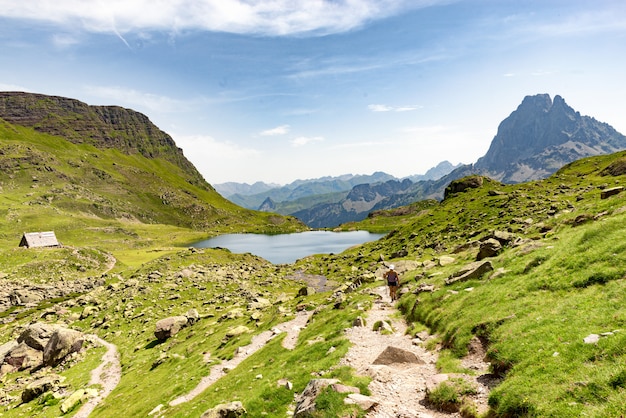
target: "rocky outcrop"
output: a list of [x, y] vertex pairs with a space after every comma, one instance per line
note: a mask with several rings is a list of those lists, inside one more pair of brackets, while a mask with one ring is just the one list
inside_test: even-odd
[[[85, 278], [75, 280], [59, 281], [54, 284], [43, 284], [29, 283], [22, 281], [6, 281], [0, 282], [0, 312], [4, 311], [14, 306], [32, 307], [45, 300], [64, 298], [70, 295], [81, 294], [87, 292], [105, 284], [104, 279]], [[11, 321], [14, 318], [6, 317], [3, 322]]]
[[446, 188], [444, 192], [444, 199], [449, 197], [454, 194], [466, 191], [468, 189], [470, 189], [482, 187], [484, 181], [483, 177], [479, 176], [469, 176], [464, 178], [452, 181]]
[[206, 189], [211, 188], [202, 176], [176, 145], [172, 138], [153, 124], [144, 114], [117, 106], [91, 106], [74, 99], [39, 94], [16, 92], [0, 92], [0, 117], [10, 123], [33, 128], [39, 131], [65, 138], [74, 143], [85, 143], [100, 148], [114, 148], [129, 155], [140, 154], [148, 158], [161, 158], [171, 162], [182, 169], [191, 183]]
[[484, 172], [492, 178], [507, 183], [516, 183], [544, 178], [553, 173], [568, 163], [589, 156], [613, 153], [626, 148], [626, 137], [607, 124], [600, 122], [589, 116], [583, 116], [566, 104], [563, 98], [557, 94], [553, 101], [547, 93], [531, 96], [526, 96], [518, 108], [502, 121], [487, 153], [475, 163], [474, 168], [478, 172]]
[[16, 339], [0, 346], [0, 365], [4, 373], [20, 370], [36, 369], [45, 366], [55, 366], [65, 360], [67, 356], [82, 349], [85, 336], [81, 332], [63, 327], [57, 324], [33, 323], [26, 328]]

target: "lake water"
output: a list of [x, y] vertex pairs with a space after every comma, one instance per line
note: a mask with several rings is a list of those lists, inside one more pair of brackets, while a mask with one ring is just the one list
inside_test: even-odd
[[235, 253], [251, 253], [261, 257], [275, 264], [291, 263], [301, 258], [314, 254], [337, 254], [353, 246], [381, 238], [385, 234], [375, 234], [364, 231], [336, 232], [326, 231], [306, 231], [308, 232], [274, 235], [252, 234], [226, 234], [192, 244], [191, 247], [202, 248], [213, 248], [217, 247], [226, 248]]

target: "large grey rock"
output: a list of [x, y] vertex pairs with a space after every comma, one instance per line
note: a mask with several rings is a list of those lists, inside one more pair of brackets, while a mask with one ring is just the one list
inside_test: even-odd
[[487, 258], [496, 256], [502, 248], [502, 244], [498, 240], [493, 238], [490, 238], [480, 244], [479, 251], [477, 255], [477, 260], [479, 261]]
[[60, 376], [55, 374], [51, 374], [37, 379], [27, 385], [22, 392], [21, 396], [22, 402], [26, 403], [40, 396], [44, 393], [51, 390], [57, 386], [62, 380]]
[[1, 345], [0, 346], [0, 363], [1, 365], [4, 361], [5, 356], [9, 353], [15, 348], [17, 347], [18, 343], [18, 342], [14, 340], [11, 340]]
[[320, 393], [328, 386], [340, 382], [336, 379], [311, 379], [303, 391], [298, 397], [296, 406], [293, 417], [295, 418], [312, 417], [316, 409], [315, 402]]
[[41, 365], [43, 360], [42, 352], [33, 348], [23, 342], [20, 343], [5, 356], [4, 363], [12, 366], [18, 370], [24, 370]]
[[493, 267], [490, 261], [481, 261], [473, 263], [466, 266], [458, 272], [454, 274], [445, 280], [445, 283], [449, 285], [453, 283], [465, 281], [473, 279], [478, 279], [488, 272], [493, 270]]
[[204, 412], [201, 416], [201, 418], [234, 418], [246, 416], [247, 412], [240, 401], [237, 401], [226, 404], [220, 404], [215, 407]]
[[34, 349], [42, 351], [55, 331], [61, 327], [58, 325], [38, 322], [30, 325], [20, 334], [17, 340], [19, 343], [23, 342]]
[[357, 393], [351, 393], [345, 398], [344, 403], [347, 404], [354, 404], [358, 405], [360, 409], [364, 411], [368, 411], [375, 407], [378, 403], [374, 398]]
[[77, 352], [81, 349], [84, 342], [84, 334], [75, 330], [63, 328], [59, 328], [54, 332], [43, 351], [43, 363], [47, 366], [54, 366], [58, 364], [68, 355], [72, 353]]
[[155, 337], [160, 341], [164, 341], [176, 334], [184, 327], [188, 324], [188, 318], [185, 316], [173, 316], [160, 320], [156, 323], [156, 327], [154, 333]]
[[387, 365], [408, 363], [415, 364], [425, 364], [415, 353], [399, 348], [391, 346], [388, 346], [373, 362], [374, 365]]

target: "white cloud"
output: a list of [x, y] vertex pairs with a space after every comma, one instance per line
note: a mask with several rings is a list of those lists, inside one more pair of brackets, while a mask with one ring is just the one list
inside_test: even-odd
[[188, 103], [168, 97], [116, 86], [87, 86], [85, 89], [86, 93], [96, 98], [120, 105], [127, 106], [136, 109], [148, 110], [152, 112], [177, 112], [189, 107]]
[[413, 105], [411, 106], [392, 106], [380, 104], [371, 104], [373, 105], [368, 105], [368, 109], [373, 112], [401, 112], [412, 111], [417, 110], [422, 108], [422, 106]]
[[[229, 181], [238, 181], [239, 174], [238, 171], [244, 171], [250, 167], [258, 166], [258, 161], [263, 152], [255, 149], [240, 146], [231, 142], [225, 142], [219, 141], [210, 136], [202, 135], [183, 135], [173, 134], [172, 136], [176, 143], [183, 151], [186, 156], [200, 172], [209, 183], [219, 183]], [[249, 172], [244, 177], [249, 177]]]
[[312, 142], [319, 142], [324, 141], [324, 137], [309, 137], [299, 136], [301, 137], [294, 138], [291, 142], [294, 147], [299, 147], [304, 146]]
[[288, 133], [290, 129], [290, 125], [282, 125], [271, 129], [265, 130], [260, 133], [261, 136], [273, 136], [284, 135]]
[[373, 104], [368, 106], [368, 109], [374, 112], [386, 112], [391, 111], [394, 109], [392, 107], [385, 105], [377, 104]]
[[73, 25], [91, 31], [123, 34], [131, 31], [152, 30], [166, 30], [174, 32], [197, 29], [202, 30], [260, 34], [273, 36], [310, 33], [323, 34], [344, 32], [360, 26], [367, 22], [396, 14], [410, 8], [426, 7], [435, 4], [438, 0], [272, 0], [114, 0], [100, 1], [68, 0], [30, 0], [26, 1], [0, 0], [0, 16], [11, 18], [31, 19], [51, 22], [62, 25]]
[[18, 85], [0, 83], [0, 91], [11, 91], [28, 92], [32, 92], [32, 90], [26, 87]]

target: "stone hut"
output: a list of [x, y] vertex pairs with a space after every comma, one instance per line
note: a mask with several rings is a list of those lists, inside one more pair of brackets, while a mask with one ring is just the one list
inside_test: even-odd
[[38, 232], [24, 233], [20, 242], [19, 246], [28, 248], [47, 247], [59, 247], [61, 246], [56, 237], [55, 233], [52, 231], [48, 231], [44, 232]]

